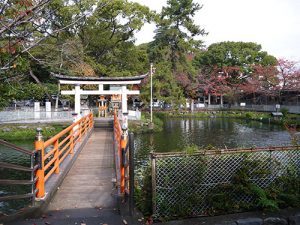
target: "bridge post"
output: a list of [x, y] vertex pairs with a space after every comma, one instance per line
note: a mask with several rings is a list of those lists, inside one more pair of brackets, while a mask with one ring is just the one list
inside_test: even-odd
[[125, 167], [126, 149], [128, 140], [127, 135], [127, 127], [125, 126], [123, 126], [122, 129], [123, 132], [121, 136], [121, 156], [120, 163], [121, 161], [120, 172], [120, 188], [121, 194], [124, 194], [125, 192]]
[[75, 153], [74, 152], [74, 133], [73, 129], [71, 129], [70, 134], [71, 135], [70, 140], [70, 150], [71, 148], [70, 153], [71, 154]]
[[36, 176], [38, 179], [36, 183], [36, 189], [38, 190], [36, 194], [36, 197], [39, 198], [43, 198], [45, 195], [45, 184], [44, 175], [45, 177], [44, 170], [44, 142], [42, 134], [42, 130], [41, 128], [37, 128], [37, 132], [35, 140], [35, 149], [38, 153], [38, 159], [39, 167], [37, 171], [36, 172]]
[[55, 148], [54, 156], [56, 159], [54, 165], [56, 167], [55, 172], [57, 174], [60, 172], [59, 163], [60, 165], [59, 160], [59, 142], [58, 140], [60, 139], [57, 139], [54, 144], [54, 150]]

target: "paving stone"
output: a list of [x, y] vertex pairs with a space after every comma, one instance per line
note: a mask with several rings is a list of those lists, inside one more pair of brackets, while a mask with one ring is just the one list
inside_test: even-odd
[[286, 220], [282, 218], [274, 217], [270, 217], [265, 219], [264, 220], [263, 225], [288, 225], [288, 224], [287, 220]]
[[237, 225], [261, 225], [263, 224], [263, 220], [259, 218], [248, 218], [246, 219], [240, 219], [236, 221], [237, 223]]

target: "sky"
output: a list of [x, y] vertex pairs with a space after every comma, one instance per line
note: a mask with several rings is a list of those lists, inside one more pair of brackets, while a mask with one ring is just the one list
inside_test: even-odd
[[[262, 45], [262, 49], [272, 55], [278, 58], [284, 58], [300, 62], [300, 0], [208, 0], [195, 0], [193, 1], [203, 5], [203, 7], [194, 17], [195, 23], [206, 30], [209, 34], [201, 39], [207, 47], [213, 43], [225, 41], [234, 41], [255, 42]], [[137, 44], [153, 41], [155, 26], [154, 24], [146, 24], [141, 31], [136, 34]], [[131, 0], [147, 6], [151, 9], [160, 12], [162, 6], [166, 5], [167, 0]]]

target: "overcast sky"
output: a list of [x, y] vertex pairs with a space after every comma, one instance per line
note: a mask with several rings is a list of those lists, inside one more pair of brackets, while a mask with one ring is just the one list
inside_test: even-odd
[[[276, 57], [283, 57], [291, 60], [300, 61], [300, 0], [212, 0], [193, 0], [204, 5], [194, 18], [196, 23], [206, 30], [209, 34], [201, 39], [205, 41], [206, 46], [212, 43], [224, 41], [249, 41], [261, 44], [263, 49]], [[138, 44], [151, 41], [154, 35], [155, 24], [147, 24], [140, 32], [136, 34]], [[132, 0], [149, 7], [153, 10], [160, 11], [162, 6], [166, 4], [166, 0]]]

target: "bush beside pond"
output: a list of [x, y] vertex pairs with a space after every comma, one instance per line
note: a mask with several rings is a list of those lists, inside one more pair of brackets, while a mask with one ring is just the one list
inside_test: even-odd
[[153, 114], [153, 127], [151, 127], [150, 120], [150, 114], [148, 113], [143, 113], [140, 121], [129, 121], [129, 130], [135, 133], [145, 133], [154, 132], [158, 132], [162, 131], [163, 127], [163, 121], [159, 114]]
[[21, 124], [4, 124], [0, 125], [0, 139], [3, 139], [7, 141], [24, 140], [30, 140], [34, 141], [36, 134], [36, 129], [40, 126], [43, 130], [44, 141], [45, 140], [49, 138], [50, 138], [58, 133], [68, 126], [69, 125], [53, 124]]

